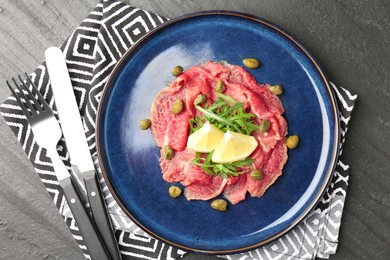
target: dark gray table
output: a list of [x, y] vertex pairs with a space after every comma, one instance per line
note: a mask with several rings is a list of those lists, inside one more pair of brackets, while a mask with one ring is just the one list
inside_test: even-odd
[[[390, 259], [390, 56], [390, 1], [372, 1], [366, 0], [344, 1], [286, 1], [282, 0], [240, 1], [217, 0], [219, 1], [169, 0], [150, 1], [134, 0], [128, 2], [135, 6], [154, 12], [166, 17], [173, 17], [195, 11], [213, 9], [225, 9], [245, 12], [262, 17], [284, 28], [300, 40], [322, 65], [332, 81], [360, 95], [349, 128], [348, 138], [344, 150], [345, 159], [351, 166], [350, 183], [343, 217], [338, 252], [330, 259]], [[0, 259], [84, 259], [82, 254], [33, 169], [10, 129], [1, 117], [0, 132]], [[96, 0], [71, 0], [67, 1], [53, 0], [1, 0], [0, 5], [0, 82], [0, 102], [4, 101], [11, 94], [3, 82], [21, 72], [30, 72], [44, 60], [44, 51], [48, 46], [61, 44], [96, 4]], [[185, 259], [214, 259], [214, 257], [188, 255]]]

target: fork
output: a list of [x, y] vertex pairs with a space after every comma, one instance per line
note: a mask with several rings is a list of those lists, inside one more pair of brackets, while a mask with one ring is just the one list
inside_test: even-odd
[[[12, 80], [18, 91], [14, 90], [8, 80], [6, 82], [12, 93], [18, 102], [32, 129], [37, 144], [47, 150], [50, 156], [57, 178], [67, 200], [70, 208], [92, 259], [110, 259], [106, 249], [97, 231], [95, 226], [91, 221], [80, 195], [72, 179], [70, 174], [59, 155], [57, 151], [57, 145], [62, 135], [62, 131], [51, 109], [29, 76], [25, 72], [26, 82], [18, 75], [20, 85], [13, 77]], [[27, 85], [27, 82], [31, 87], [31, 91]]]

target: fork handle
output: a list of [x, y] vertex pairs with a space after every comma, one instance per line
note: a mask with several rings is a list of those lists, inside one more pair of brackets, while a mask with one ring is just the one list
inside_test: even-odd
[[76, 188], [73, 182], [70, 178], [66, 178], [62, 180], [61, 179], [60, 184], [63, 189], [64, 194], [68, 202], [68, 204], [76, 221], [85, 243], [92, 260], [99, 259], [106, 260], [111, 260], [105, 247], [101, 239], [96, 230], [96, 228], [91, 221], [82, 201], [79, 196], [77, 192]]
[[92, 260], [98, 259], [107, 260], [111, 260], [106, 248], [99, 235], [94, 224], [92, 223], [89, 215], [84, 205], [82, 198], [79, 193], [75, 185], [72, 180], [69, 172], [60, 157], [55, 147], [48, 150], [58, 181], [63, 190], [64, 195], [67, 201], [85, 243]]
[[70, 174], [61, 158], [60, 157], [56, 148], [57, 147], [53, 147], [53, 148], [47, 150], [51, 159], [56, 176], [59, 182], [64, 179], [70, 177]]

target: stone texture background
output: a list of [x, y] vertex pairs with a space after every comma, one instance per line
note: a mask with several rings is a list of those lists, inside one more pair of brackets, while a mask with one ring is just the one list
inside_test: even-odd
[[[126, 0], [132, 5], [168, 17], [172, 17], [199, 10], [221, 9], [245, 12], [262, 17], [284, 28], [296, 37], [316, 58], [323, 67], [332, 81], [359, 95], [358, 101], [350, 124], [347, 142], [344, 148], [345, 161], [351, 165], [350, 184], [342, 224], [338, 252], [330, 259], [390, 259], [390, 251], [390, 73], [390, 1], [385, 0], [313, 1], [291, 1], [275, 0], [245, 1], [221, 0], [212, 1], [178, 0]], [[71, 235], [25, 155], [3, 118], [0, 119], [0, 259], [84, 259]], [[0, 0], [0, 101], [2, 102], [11, 94], [4, 81], [18, 74], [34, 70], [44, 59], [44, 50], [49, 46], [61, 44], [96, 4], [97, 0], [34, 0]], [[188, 255], [185, 259], [215, 259], [211, 256]]]

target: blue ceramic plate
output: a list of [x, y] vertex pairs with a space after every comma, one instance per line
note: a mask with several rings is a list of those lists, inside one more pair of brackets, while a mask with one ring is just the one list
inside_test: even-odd
[[[152, 236], [185, 250], [215, 254], [224, 254], [245, 251], [267, 243], [284, 234], [302, 220], [318, 201], [331, 178], [337, 157], [339, 134], [338, 112], [333, 95], [325, 75], [309, 53], [290, 35], [278, 27], [264, 20], [246, 14], [216, 11], [211, 11], [187, 15], [167, 22], [144, 37], [129, 50], [118, 63], [107, 83], [100, 104], [97, 121], [97, 141], [99, 158], [106, 182], [118, 203], [133, 221]], [[171, 184], [163, 181], [159, 163], [159, 149], [155, 144], [150, 131], [141, 131], [138, 127], [139, 120], [149, 117], [149, 111], [156, 94], [174, 77], [169, 73], [173, 66], [182, 65], [185, 69], [208, 60], [225, 60], [232, 64], [241, 65], [242, 58], [255, 57], [262, 62], [261, 68], [250, 71], [260, 83], [281, 84], [285, 92], [280, 96], [286, 111], [284, 115], [288, 123], [289, 134], [298, 134], [301, 140], [297, 149], [288, 151], [289, 157], [281, 177], [270, 187], [262, 198], [249, 198], [237, 205], [230, 205], [227, 212], [219, 212], [212, 209], [209, 201], [188, 201], [182, 196], [174, 200], [167, 194]]]

